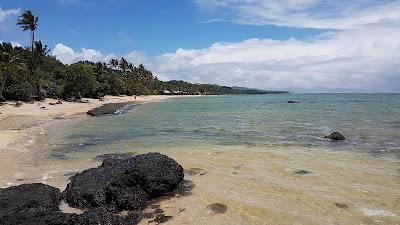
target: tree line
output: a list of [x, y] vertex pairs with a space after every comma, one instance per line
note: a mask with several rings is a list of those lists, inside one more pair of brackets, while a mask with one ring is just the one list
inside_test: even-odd
[[[39, 18], [32, 14], [31, 10], [25, 10], [17, 21], [17, 25], [24, 31], [29, 31], [31, 36], [31, 46], [25, 48], [11, 45], [10, 43], [0, 43], [0, 101], [11, 100], [20, 100], [24, 101], [39, 100], [46, 98], [69, 99], [79, 99], [83, 97], [100, 98], [106, 95], [141, 95], [164, 94], [207, 94], [211, 95], [220, 94], [234, 94], [249, 93], [232, 88], [223, 86], [206, 84], [193, 84], [182, 81], [172, 81], [164, 82], [159, 80], [142, 64], [136, 66], [130, 63], [126, 58], [112, 59], [108, 62], [98, 62], [82, 61], [68, 65], [63, 64], [54, 57], [49, 55], [50, 50], [47, 45], [35, 39], [35, 32], [39, 25]], [[258, 91], [251, 91], [252, 94], [263, 93]]]

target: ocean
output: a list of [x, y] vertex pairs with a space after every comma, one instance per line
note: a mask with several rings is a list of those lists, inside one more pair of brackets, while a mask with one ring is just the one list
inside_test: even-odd
[[[70, 175], [100, 163], [95, 159], [97, 155], [115, 153], [133, 153], [160, 152], [173, 158], [189, 170], [201, 171], [201, 174], [186, 174], [185, 178], [193, 183], [192, 195], [169, 199], [160, 203], [166, 214], [173, 216], [169, 224], [400, 224], [400, 94], [285, 94], [281, 95], [243, 95], [180, 97], [136, 106], [124, 113], [112, 116], [98, 117], [71, 120], [48, 130], [41, 140], [46, 149], [38, 158], [36, 167], [46, 172], [35, 180], [64, 188]], [[228, 208], [227, 213], [214, 215], [206, 207], [212, 203], [225, 204]], [[323, 137], [336, 130], [346, 137], [346, 141], [334, 142]], [[299, 103], [289, 104], [288, 100]]]

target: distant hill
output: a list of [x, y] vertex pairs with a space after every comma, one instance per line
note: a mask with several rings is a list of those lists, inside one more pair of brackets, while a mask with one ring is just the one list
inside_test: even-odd
[[179, 80], [180, 81], [174, 80], [164, 82], [160, 81], [157, 86], [161, 93], [162, 94], [166, 94], [197, 95], [201, 95], [199, 94], [208, 95], [212, 95], [235, 94], [284, 94], [289, 92], [283, 91], [268, 91], [264, 90], [254, 89], [243, 87], [238, 87], [234, 86], [234, 87], [223, 86], [212, 84], [193, 84], [185, 81]]
[[286, 94], [290, 92], [284, 91], [266, 90], [257, 89], [244, 87], [242, 87], [234, 86], [230, 88], [243, 94]]

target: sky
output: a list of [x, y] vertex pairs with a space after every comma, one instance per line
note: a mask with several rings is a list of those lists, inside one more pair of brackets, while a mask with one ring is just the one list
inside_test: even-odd
[[22, 11], [30, 8], [39, 18], [39, 28], [35, 35], [52, 49], [51, 54], [64, 63], [69, 64], [82, 60], [106, 61], [114, 57], [124, 57], [136, 65], [142, 63], [162, 80], [184, 80], [196, 83], [212, 83], [231, 86], [243, 86], [268, 90], [285, 90], [295, 92], [400, 92], [400, 0], [208, 0], [9, 0], [0, 0], [0, 40], [23, 46], [29, 46], [29, 33], [21, 30], [15, 23]]

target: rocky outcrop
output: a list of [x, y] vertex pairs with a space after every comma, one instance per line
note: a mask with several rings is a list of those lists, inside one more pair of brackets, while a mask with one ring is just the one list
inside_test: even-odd
[[164, 155], [157, 153], [148, 153], [150, 154], [139, 155], [123, 160], [111, 158], [104, 161], [102, 165], [97, 168], [90, 169], [74, 176], [64, 192], [66, 202], [75, 207], [82, 208], [87, 208], [106, 207], [112, 210], [118, 211], [125, 210], [135, 210], [144, 207], [149, 199], [164, 195], [178, 187], [182, 181], [184, 176], [182, 167], [172, 159]]
[[[182, 167], [174, 160], [158, 153], [149, 153], [125, 159], [113, 158], [106, 159], [99, 167], [86, 170], [72, 177], [70, 182], [62, 195], [57, 188], [42, 184], [26, 184], [0, 190], [0, 224], [5, 225], [17, 224], [22, 225], [56, 225], [111, 224], [122, 225], [137, 224], [141, 216], [141, 210], [148, 204], [151, 199], [165, 195], [175, 191], [182, 182], [184, 176]], [[60, 212], [59, 206], [62, 196], [70, 206], [81, 208], [88, 211], [80, 215]], [[128, 216], [120, 217], [117, 213], [124, 210], [129, 211]]]
[[135, 102], [126, 102], [124, 103], [111, 103], [105, 104], [99, 107], [93, 109], [87, 112], [88, 115], [95, 116], [101, 116], [111, 114], [115, 114], [121, 111], [125, 111], [123, 110], [130, 106], [134, 106]]
[[324, 138], [329, 139], [336, 141], [344, 140], [346, 139], [341, 133], [337, 132], [334, 132], [329, 135], [324, 137]]
[[59, 189], [47, 185], [41, 184], [24, 184], [22, 185], [8, 188], [4, 189], [0, 189], [0, 217], [5, 215], [9, 215], [15, 213], [19, 213], [28, 215], [31, 214], [47, 212], [57, 211], [61, 195]]

